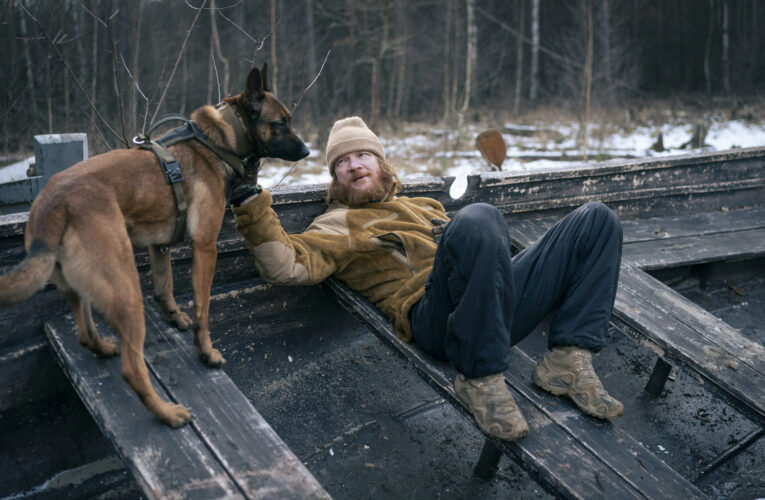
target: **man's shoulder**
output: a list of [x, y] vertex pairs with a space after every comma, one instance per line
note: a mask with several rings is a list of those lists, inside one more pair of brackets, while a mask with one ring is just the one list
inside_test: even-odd
[[349, 206], [338, 203], [332, 203], [325, 212], [316, 217], [304, 232], [315, 231], [327, 234], [349, 235], [347, 217]]
[[443, 212], [444, 210], [443, 206], [440, 202], [433, 198], [427, 197], [410, 197], [402, 196], [397, 198], [393, 201], [402, 203], [414, 205], [422, 208], [433, 209]]

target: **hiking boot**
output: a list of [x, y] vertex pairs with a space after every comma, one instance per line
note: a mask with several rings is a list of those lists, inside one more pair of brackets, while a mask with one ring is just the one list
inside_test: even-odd
[[546, 353], [543, 358], [536, 366], [533, 372], [533, 380], [537, 386], [556, 395], [567, 395], [581, 410], [590, 415], [600, 418], [611, 419], [620, 417], [623, 413], [623, 404], [609, 395], [603, 387], [592, 366], [592, 352], [575, 346], [559, 346]]
[[480, 428], [488, 435], [505, 440], [514, 441], [526, 436], [529, 431], [528, 425], [506, 385], [503, 374], [501, 373], [480, 378], [470, 379], [461, 374], [456, 377], [454, 384], [454, 389], [458, 399], [466, 405], [472, 412]]

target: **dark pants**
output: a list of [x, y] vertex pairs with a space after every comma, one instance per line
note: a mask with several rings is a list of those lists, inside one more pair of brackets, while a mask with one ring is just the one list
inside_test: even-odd
[[538, 242], [512, 257], [506, 224], [498, 210], [487, 204], [472, 204], [459, 211], [448, 225], [439, 244], [424, 297], [410, 310], [414, 341], [431, 356], [450, 361], [466, 377], [475, 378], [502, 372], [509, 367], [509, 348], [526, 337], [548, 313], [553, 312], [548, 346], [573, 345], [596, 351], [603, 346], [615, 297], [621, 256], [622, 230], [617, 215], [602, 203], [592, 202], [579, 207], [556, 224]]

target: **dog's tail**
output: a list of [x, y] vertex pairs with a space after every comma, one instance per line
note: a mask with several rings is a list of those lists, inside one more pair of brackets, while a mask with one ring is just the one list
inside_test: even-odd
[[0, 276], [0, 307], [24, 300], [30, 297], [45, 286], [54, 269], [56, 259], [54, 253], [42, 239], [34, 239], [31, 244], [26, 258], [5, 275]]

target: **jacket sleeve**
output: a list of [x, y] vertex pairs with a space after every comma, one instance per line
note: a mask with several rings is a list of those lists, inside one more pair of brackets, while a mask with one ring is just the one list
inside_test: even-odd
[[336, 234], [325, 234], [310, 230], [302, 234], [288, 235], [282, 227], [277, 215], [271, 207], [272, 195], [265, 190], [253, 200], [232, 209], [236, 220], [236, 228], [246, 240], [255, 265], [263, 279], [273, 283], [289, 285], [307, 285], [319, 283], [334, 273], [338, 268], [338, 262], [342, 259], [344, 250], [348, 247], [347, 236]]

